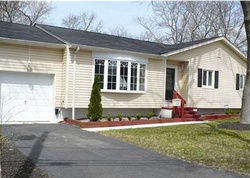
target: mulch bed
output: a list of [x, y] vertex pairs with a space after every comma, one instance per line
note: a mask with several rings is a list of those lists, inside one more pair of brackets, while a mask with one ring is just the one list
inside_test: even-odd
[[218, 114], [213, 114], [209, 115], [204, 115], [199, 118], [171, 118], [165, 119], [153, 118], [149, 120], [145, 119], [138, 120], [134, 120], [128, 121], [129, 120], [117, 121], [101, 121], [93, 122], [89, 121], [73, 120], [69, 118], [65, 118], [63, 122], [60, 123], [63, 123], [69, 124], [77, 126], [81, 128], [87, 128], [106, 127], [124, 126], [137, 125], [151, 124], [164, 123], [180, 122], [189, 121], [196, 121], [211, 120], [224, 119], [233, 118], [237, 118], [240, 116], [238, 115]]
[[[67, 118], [65, 118], [64, 121], [68, 124], [70, 124], [78, 126], [82, 128], [90, 128], [103, 127], [107, 127], [124, 126], [136, 125], [147, 124], [151, 124], [164, 123], [179, 122], [183, 122], [183, 119], [179, 118], [169, 119], [155, 119], [147, 120], [143, 119], [139, 120], [123, 121], [105, 121], [89, 122], [85, 122], [78, 120], [74, 120]], [[194, 119], [190, 119], [190, 121], [195, 121]]]
[[250, 124], [233, 123], [221, 123], [223, 124], [219, 124], [218, 127], [221, 128], [229, 129], [234, 130], [239, 130], [241, 131], [246, 130], [250, 130]]
[[43, 171], [35, 166], [32, 161], [22, 154], [15, 146], [12, 142], [6, 139], [1, 139], [1, 158], [2, 174], [2, 178], [8, 178], [12, 177], [17, 178], [49, 178], [49, 177], [45, 171]]

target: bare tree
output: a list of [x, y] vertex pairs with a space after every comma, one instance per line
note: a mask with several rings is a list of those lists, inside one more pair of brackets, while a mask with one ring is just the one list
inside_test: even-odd
[[99, 32], [103, 29], [102, 21], [97, 19], [99, 18], [93, 13], [91, 13], [83, 12], [82, 14], [78, 15], [70, 14], [63, 18], [62, 23], [63, 26], [68, 28], [75, 29], [90, 31]]
[[0, 1], [0, 20], [9, 22], [14, 23], [19, 23], [29, 25], [33, 25], [38, 22], [43, 23], [46, 17], [50, 14], [53, 9], [53, 8], [52, 4], [46, 1]]
[[133, 38], [133, 35], [129, 32], [128, 31], [126, 28], [118, 26], [114, 27], [116, 28], [111, 29], [110, 28], [108, 33], [112, 35], [124, 37], [131, 38]]
[[250, 105], [250, 59], [249, 61], [250, 57], [250, 2], [245, 1], [241, 1], [242, 8], [244, 13], [244, 18], [245, 26], [247, 37], [247, 43], [248, 47], [247, 56], [247, 72], [245, 85], [243, 93], [242, 103], [242, 107], [240, 123], [245, 124], [250, 124], [250, 109], [249, 111]]
[[140, 17], [136, 18], [139, 24], [144, 27], [146, 34], [147, 39], [150, 34], [151, 34], [153, 40], [160, 42], [177, 44], [178, 43], [197, 40], [205, 38], [221, 36], [225, 37], [235, 45], [244, 51], [244, 47], [246, 46], [246, 41], [242, 11], [241, 7], [239, 2], [235, 1], [212, 1], [208, 2], [186, 1], [151, 1], [151, 6], [154, 14], [153, 17], [147, 19]]

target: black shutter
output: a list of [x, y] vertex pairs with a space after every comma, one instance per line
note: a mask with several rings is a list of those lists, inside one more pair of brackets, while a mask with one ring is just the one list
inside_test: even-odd
[[219, 87], [219, 71], [215, 71], [215, 79], [214, 88], [218, 89]]
[[202, 87], [202, 69], [199, 68], [198, 71], [198, 84], [197, 82], [198, 87]]
[[239, 90], [239, 86], [240, 74], [236, 74], [236, 90]]

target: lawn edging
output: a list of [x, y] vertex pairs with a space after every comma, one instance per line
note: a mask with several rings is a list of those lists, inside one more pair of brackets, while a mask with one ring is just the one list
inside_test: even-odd
[[204, 115], [199, 118], [195, 119], [191, 118], [167, 118], [169, 119], [164, 118], [164, 119], [155, 118], [148, 120], [144, 119], [138, 120], [124, 121], [99, 121], [95, 122], [89, 121], [89, 122], [77, 120], [75, 120], [68, 118], [64, 118], [64, 121], [65, 123], [77, 126], [81, 128], [87, 128], [106, 127], [126, 126], [136, 125], [153, 124], [166, 123], [179, 122], [198, 121], [212, 120], [223, 119], [235, 118], [239, 118], [240, 115], [236, 114], [215, 114], [211, 115]]

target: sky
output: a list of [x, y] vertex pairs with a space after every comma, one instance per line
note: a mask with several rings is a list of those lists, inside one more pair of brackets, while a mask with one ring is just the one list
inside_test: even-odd
[[102, 20], [104, 28], [104, 31], [107, 31], [118, 26], [126, 29], [133, 35], [138, 35], [145, 30], [134, 20], [138, 16], [144, 16], [144, 17], [152, 15], [152, 11], [148, 5], [148, 2], [141, 3], [134, 1], [65, 1], [61, 2], [57, 1], [52, 1], [53, 5], [55, 8], [49, 17], [51, 17], [50, 21], [52, 25], [61, 26], [62, 19], [66, 16], [71, 13], [75, 14], [79, 14], [83, 12], [93, 12], [97, 15], [98, 19]]

